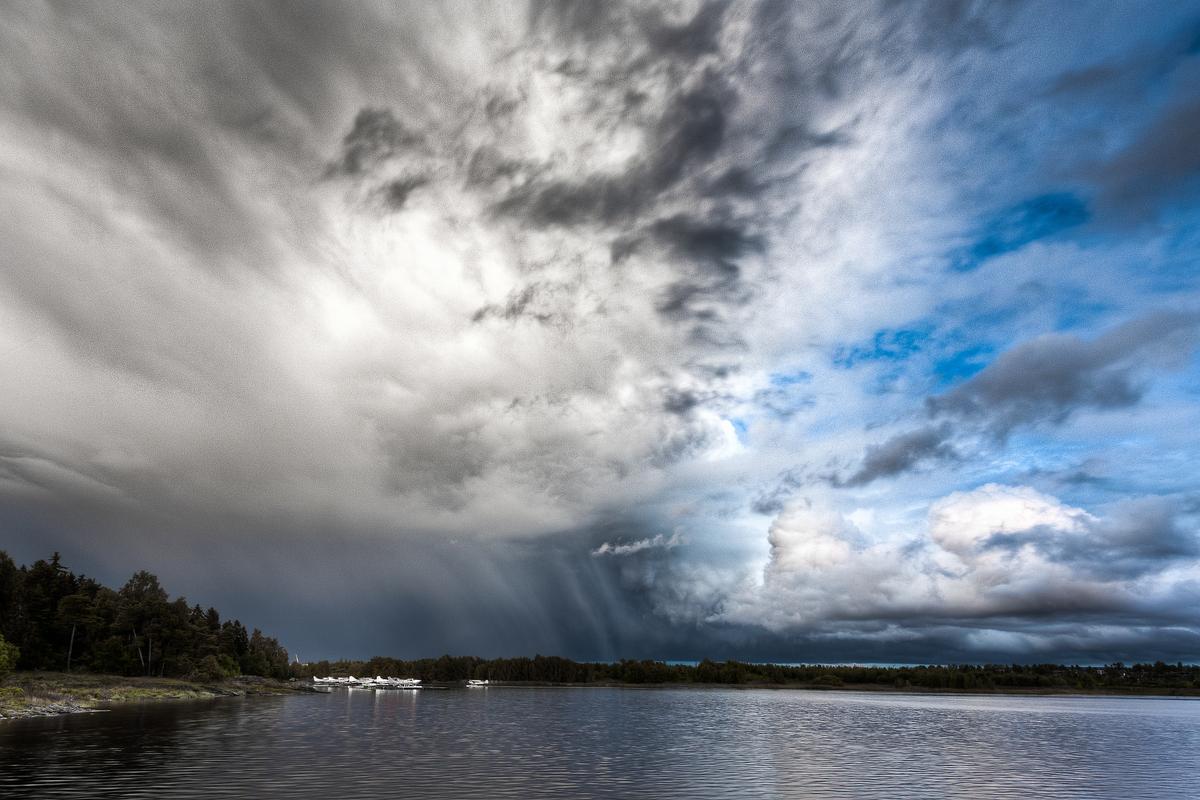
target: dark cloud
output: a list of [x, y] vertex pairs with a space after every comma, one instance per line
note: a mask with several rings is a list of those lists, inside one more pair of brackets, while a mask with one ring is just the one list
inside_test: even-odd
[[524, 97], [513, 97], [497, 94], [488, 98], [483, 107], [484, 113], [489, 120], [494, 122], [511, 116], [520, 108], [524, 101]]
[[897, 435], [880, 444], [868, 447], [859, 469], [844, 480], [833, 479], [834, 485], [850, 487], [864, 486], [879, 478], [892, 476], [910, 471], [925, 462], [953, 460], [959, 457], [950, 441], [953, 431], [949, 425], [942, 424], [937, 426], [928, 426]]
[[1110, 517], [1102, 520], [1089, 520], [1082, 531], [1065, 532], [1048, 529], [995, 533], [987, 540], [986, 547], [1012, 549], [1031, 546], [1053, 562], [1064, 564], [1088, 576], [1105, 581], [1128, 580], [1159, 572], [1183, 559], [1193, 559], [1200, 555], [1200, 535], [1180, 525], [1178, 505], [1168, 498], [1151, 497], [1122, 502]]
[[[562, 176], [552, 163], [533, 165], [483, 147], [471, 157], [470, 182], [489, 185], [514, 177], [494, 206], [496, 213], [539, 228], [586, 228], [608, 237], [615, 266], [637, 254], [674, 267], [677, 277], [664, 285], [656, 309], [667, 319], [691, 326], [690, 341], [698, 347], [741, 347], [741, 337], [727, 329], [730, 308], [745, 305], [753, 295], [740, 267], [742, 258], [766, 251], [767, 199], [777, 181], [795, 171], [797, 157], [846, 143], [847, 132], [823, 132], [808, 112], [815, 103], [811, 78], [791, 65], [793, 40], [801, 37], [786, 9], [705, 3], [689, 19], [667, 21], [661, 12], [620, 6], [598, 9], [575, 5], [535, 7], [532, 19], [537, 36], [549, 32], [556, 47], [572, 41], [572, 54], [587, 63], [564, 74], [600, 98], [610, 97], [646, 140], [638, 153], [619, 169], [592, 174]], [[743, 46], [721, 42], [734, 16], [750, 30]], [[638, 81], [657, 81], [664, 70], [671, 77], [662, 93], [640, 91]], [[751, 114], [748, 109], [773, 96], [789, 100], [771, 105], [769, 114]], [[612, 47], [622, 41], [615, 58]]]
[[701, 388], [686, 388], [670, 387], [664, 390], [662, 405], [663, 410], [673, 415], [687, 417], [692, 411], [706, 406], [713, 407], [719, 407], [722, 403], [731, 404], [737, 402], [737, 396], [708, 386]]
[[1174, 37], [1167, 41], [1155, 41], [1148, 47], [1114, 58], [1107, 59], [1066, 70], [1049, 83], [1043, 93], [1055, 103], [1087, 103], [1100, 101], [1113, 108], [1131, 100], [1144, 104], [1146, 92], [1180, 66], [1190, 54], [1186, 46], [1187, 40]]
[[1098, 203], [1103, 210], [1119, 219], [1142, 221], [1156, 218], [1163, 209], [1187, 200], [1193, 200], [1200, 192], [1200, 97], [1189, 97], [1163, 112], [1142, 131], [1139, 136], [1110, 159], [1090, 170], [1090, 174], [1099, 186]]
[[711, 432], [701, 426], [691, 426], [668, 434], [657, 439], [647, 462], [657, 469], [666, 469], [704, 451], [711, 441]]
[[496, 205], [500, 213], [517, 216], [536, 226], [571, 225], [586, 221], [614, 222], [645, 205], [641, 187], [635, 183], [596, 177], [592, 182], [575, 182], [557, 181], [516, 189]]
[[1021, 474], [1021, 481], [1046, 482], [1055, 487], [1094, 487], [1103, 488], [1113, 484], [1112, 465], [1103, 459], [1089, 458], [1080, 463], [1059, 469], [1048, 469], [1036, 468]]
[[1193, 20], [1182, 29], [1172, 33], [1163, 40], [1154, 40], [1130, 53], [1066, 70], [1052, 82], [1045, 93], [1059, 102], [1103, 99], [1111, 102], [1132, 99], [1143, 102], [1146, 90], [1153, 87], [1154, 82], [1169, 78], [1176, 69], [1186, 64], [1189, 58], [1197, 53], [1196, 43], [1200, 41], [1200, 31]]
[[668, 19], [660, 8], [640, 6], [628, 3], [593, 3], [586, 0], [567, 0], [563, 2], [549, 2], [538, 0], [530, 5], [531, 30], [538, 34], [547, 34], [557, 40], [611, 43], [635, 36], [645, 41], [650, 47], [622, 67], [626, 70], [644, 69], [644, 62], [678, 58], [689, 61], [718, 51], [717, 40], [722, 30], [722, 23], [730, 3], [725, 0], [709, 0], [701, 3], [690, 19], [674, 22]]
[[329, 173], [351, 176], [361, 175], [364, 171], [403, 152], [419, 146], [425, 141], [423, 135], [406, 127], [391, 110], [379, 108], [364, 108], [357, 113], [351, 129], [342, 140], [342, 151], [338, 159], [329, 166]]
[[159, 575], [168, 590], [278, 636], [289, 651], [308, 659], [360, 657], [384, 654], [416, 658], [444, 652], [510, 656], [552, 653], [607, 660], [630, 656], [659, 657], [665, 651], [705, 649], [700, 630], [673, 630], [668, 621], [656, 618], [648, 594], [633, 588], [664, 564], [671, 551], [660, 547], [617, 558], [594, 558], [590, 554], [605, 541], [652, 539], [659, 534], [649, 521], [621, 517], [550, 540], [531, 542], [432, 537], [418, 532], [360, 531], [348, 536], [338, 519], [312, 520], [247, 518], [227, 513], [212, 514], [206, 527], [189, 522], [165, 534], [152, 519], [93, 514], [87, 528], [107, 545], [93, 551], [79, 546], [61, 513], [36, 514], [37, 524], [22, 515], [28, 508], [7, 507], [0, 512], [0, 525], [6, 533], [0, 547], [25, 564], [60, 549], [67, 565], [117, 587], [142, 567]]
[[648, 229], [648, 234], [657, 241], [665, 245], [678, 256], [691, 263], [697, 264], [721, 278], [736, 278], [740, 272], [736, 261], [749, 252], [761, 252], [766, 248], [763, 237], [749, 233], [744, 227], [729, 221], [704, 222], [685, 215], [676, 215], [655, 221]]
[[1060, 424], [1082, 409], [1112, 409], [1132, 406], [1139, 401], [1144, 390], [1135, 376], [1149, 350], [1188, 352], [1194, 345], [1195, 332], [1200, 323], [1200, 314], [1193, 312], [1160, 312], [1126, 323], [1089, 342], [1074, 335], [1048, 334], [1012, 348], [957, 388], [926, 401], [931, 416], [955, 418], [978, 424], [997, 437], [1003, 440], [1015, 427], [1046, 422]]
[[[5, 549], [25, 563], [56, 549], [73, 554], [66, 564], [111, 584], [121, 584], [135, 569], [150, 568], [172, 592], [279, 635], [285, 646], [307, 659], [392, 655], [417, 658], [444, 651], [491, 656], [554, 652], [578, 658], [612, 659], [621, 657], [933, 662], [1025, 659], [1035, 646], [1040, 660], [1183, 658], [1200, 655], [1200, 635], [1171, 621], [1190, 612], [1186, 595], [1174, 595], [1161, 605], [1135, 603], [1109, 592], [1090, 594], [1076, 586], [1032, 591], [997, 600], [986, 614], [953, 607], [876, 609], [869, 615], [846, 608], [835, 618], [788, 630], [723, 620], [732, 606], [728, 585], [711, 585], [688, 552], [695, 546], [666, 533], [661, 520], [616, 514], [586, 529], [534, 541], [494, 541], [383, 530], [344, 535], [337, 518], [298, 520], [286, 514], [271, 520], [220, 512], [167, 533], [153, 516], [138, 518], [80, 506], [74, 511], [107, 546], [88, 551], [77, 547], [65, 509], [36, 514], [28, 504], [8, 505], [0, 513]], [[1130, 505], [1128, 520], [1148, 520], [1131, 535], [1121, 512], [1114, 515], [1106, 541], [1124, 558], [1163, 551], [1160, 510], [1172, 513], [1169, 504], [1151, 500], [1154, 509]], [[1098, 567], [1108, 550], [1089, 555], [1082, 540], [1074, 553], [1043, 548], [1048, 558]], [[618, 557], [594, 557], [597, 550], [616, 541], [627, 546]], [[264, 580], [263, 563], [286, 580]], [[1132, 544], [1144, 537], [1154, 545]], [[1167, 552], [1180, 551], [1167, 540]]]
[[428, 184], [429, 178], [422, 176], [411, 176], [413, 177], [399, 178], [388, 182], [381, 188], [381, 198], [386, 208], [394, 212], [403, 209], [412, 193], [417, 189]]
[[669, 105], [653, 130], [654, 157], [646, 161], [634, 176], [637, 183], [648, 187], [651, 192], [660, 192], [678, 183], [689, 167], [705, 167], [725, 141], [729, 115], [739, 99], [726, 78], [713, 71], [706, 71], [698, 85], [677, 95]]
[[1180, 504], [1169, 498], [1151, 497], [1121, 502], [1111, 515], [1096, 526], [1094, 535], [1081, 544], [1076, 563], [1086, 560], [1094, 573], [1106, 577], [1119, 578], [1134, 577], [1161, 571], [1165, 566], [1200, 556], [1200, 536], [1193, 523], [1182, 521]]
[[686, 415], [702, 403], [702, 399], [693, 391], [669, 390], [663, 402], [663, 408], [670, 413], [678, 415]]
[[789, 500], [797, 490], [813, 480], [813, 476], [803, 467], [794, 467], [780, 473], [769, 487], [760, 492], [751, 503], [751, 510], [758, 514], [767, 515], [775, 515], [782, 511]]
[[538, 226], [609, 225], [624, 223], [652, 206], [663, 194], [681, 182], [689, 169], [704, 169], [724, 140], [728, 109], [737, 99], [725, 79], [709, 70], [695, 88], [681, 92], [668, 103], [657, 120], [645, 131], [651, 140], [645, 149], [651, 156], [637, 159], [625, 172], [617, 176], [595, 175], [581, 179], [536, 181], [513, 190], [495, 206], [497, 211]]
[[[1094, 133], [1076, 135], [1086, 143], [1069, 171], [1075, 179], [1090, 184], [1094, 192], [1094, 204], [1101, 221], [1120, 226], [1158, 220], [1165, 211], [1194, 203], [1200, 191], [1200, 150], [1195, 143], [1200, 133], [1200, 97], [1196, 90], [1200, 67], [1196, 60], [1197, 25], [1194, 16], [1183, 25], [1119, 55], [1064, 72], [1047, 90], [1047, 96], [1057, 107], [1066, 104], [1078, 113], [1094, 120]], [[1097, 135], [1110, 130], [1111, 119], [1125, 117], [1138, 121], [1131, 132], [1095, 152], [1086, 147], [1088, 137], [1109, 143], [1108, 136]], [[1093, 113], [1097, 105], [1107, 111], [1100, 116]]]
[[490, 186], [501, 180], [519, 176], [532, 170], [533, 166], [530, 162], [506, 157], [502, 152], [490, 145], [483, 145], [473, 153], [468, 163], [465, 180], [468, 186]]
[[549, 323], [562, 317], [548, 309], [547, 296], [562, 288], [542, 283], [533, 283], [511, 293], [504, 305], [487, 305], [477, 310], [472, 316], [472, 321], [478, 323], [492, 317], [512, 321], [525, 318], [544, 324]]
[[846, 517], [810, 497], [788, 504], [772, 523], [770, 560], [760, 590], [729, 590], [727, 618], [800, 638], [855, 630], [855, 637], [893, 634], [917, 640], [954, 630], [973, 649], [1044, 647], [1056, 625], [1111, 626], [1115, 635], [1129, 628], [1170, 625], [1179, 602], [1188, 602], [1196, 589], [1185, 582], [1157, 592], [1141, 590], [1143, 579], [1167, 576], [1173, 567], [1190, 564], [1197, 552], [1196, 532], [1180, 504], [1170, 498], [1150, 497], [1120, 502], [1098, 517], [1027, 488], [989, 484], [970, 492], [956, 492], [931, 505], [927, 530], [901, 543], [870, 542]]
[[657, 307], [660, 313], [671, 318], [715, 318], [715, 312], [704, 305], [742, 304], [750, 300], [749, 288], [742, 284], [739, 262], [746, 254], [764, 252], [766, 244], [761, 236], [750, 233], [745, 227], [728, 220], [703, 221], [684, 215], [675, 215], [654, 222], [642, 231], [620, 238], [612, 246], [613, 261], [622, 261], [634, 253], [655, 245], [677, 261], [684, 276], [669, 285]]
[[668, 55], [694, 59], [718, 52], [718, 39], [723, 29], [726, 12], [731, 3], [726, 0], [710, 1], [703, 3], [691, 19], [680, 24], [672, 25], [664, 20], [660, 10], [653, 8], [646, 12], [644, 19], [646, 38], [652, 52], [664, 56]]
[[1195, 348], [1200, 312], [1162, 311], [1123, 324], [1092, 340], [1064, 334], [1048, 334], [1013, 347], [965, 382], [943, 394], [925, 399], [928, 417], [941, 422], [898, 434], [880, 444], [868, 448], [857, 471], [846, 478], [831, 477], [832, 484], [849, 487], [863, 486], [880, 478], [906, 473], [926, 462], [956, 459], [955, 437], [981, 431], [1002, 442], [1017, 428], [1042, 424], [1061, 425], [1079, 411], [1128, 408], [1140, 402], [1144, 389], [1140, 376], [1148, 363], [1189, 353]]

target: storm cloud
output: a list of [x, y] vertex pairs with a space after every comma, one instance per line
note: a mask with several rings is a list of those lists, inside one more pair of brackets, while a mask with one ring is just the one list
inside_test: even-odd
[[[1150, 26], [1090, 6], [1053, 11], [1035, 4], [698, 2], [461, 4], [211, 3], [201, 8], [107, 2], [11, 6], [0, 10], [0, 235], [0, 547], [24, 562], [61, 550], [65, 563], [113, 584], [146, 567], [175, 592], [267, 629], [305, 657], [553, 652], [576, 656], [900, 659], [1191, 656], [1200, 653], [1200, 632], [1178, 610], [1196, 599], [1196, 337], [1200, 324], [1194, 225], [1195, 19], [1172, 3], [1142, 12]], [[1103, 480], [1065, 480], [1083, 464], [1109, 464]]]
[[977, 375], [945, 394], [928, 399], [929, 414], [981, 422], [993, 434], [1002, 439], [1018, 426], [1046, 422], [1062, 424], [1075, 412], [1086, 409], [1117, 409], [1135, 405], [1144, 393], [1134, 377], [1135, 368], [1154, 362], [1186, 360], [1196, 346], [1200, 312], [1158, 312], [1124, 324], [1089, 342], [1072, 335], [1046, 334], [1008, 350]]
[[1161, 583], [1151, 588], [1141, 583], [1162, 576], [1196, 556], [1198, 543], [1194, 527], [1186, 532], [1178, 528], [1179, 508], [1154, 497], [1118, 504], [1107, 517], [1098, 517], [1027, 487], [987, 484], [973, 491], [952, 494], [933, 503], [923, 529], [898, 542], [870, 542], [846, 516], [821, 499], [795, 501], [772, 522], [770, 537], [772, 548], [762, 585], [732, 591], [725, 614], [741, 621], [756, 617], [768, 628], [834, 634], [844, 625], [899, 636], [932, 627], [963, 628], [965, 637], [1004, 629], [1015, 619], [1055, 618], [1093, 624], [1109, 616], [1148, 623], [1191, 595], [1188, 587]]

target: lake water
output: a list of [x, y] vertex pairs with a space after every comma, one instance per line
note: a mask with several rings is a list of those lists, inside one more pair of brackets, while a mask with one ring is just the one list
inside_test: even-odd
[[417, 692], [338, 690], [330, 694], [125, 706], [106, 713], [0, 722], [0, 797], [7, 798], [656, 798], [1119, 798], [1200, 798], [1200, 702], [1176, 699], [1071, 697], [949, 696], [787, 691], [490, 688]]

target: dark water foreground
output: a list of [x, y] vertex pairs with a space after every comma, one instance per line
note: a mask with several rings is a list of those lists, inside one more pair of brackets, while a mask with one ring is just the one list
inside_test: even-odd
[[51, 798], [497, 798], [833, 798], [1200, 798], [1200, 701], [1153, 698], [942, 696], [755, 690], [489, 689], [415, 692], [336, 691], [331, 694], [128, 706], [104, 713], [0, 723], [0, 798]]

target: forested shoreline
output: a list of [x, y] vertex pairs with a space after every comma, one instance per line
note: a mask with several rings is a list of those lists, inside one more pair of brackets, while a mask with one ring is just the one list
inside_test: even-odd
[[83, 672], [128, 676], [174, 677], [211, 682], [244, 674], [283, 679], [290, 677], [287, 652], [277, 640], [256, 629], [249, 630], [238, 620], [222, 620], [218, 610], [189, 604], [185, 597], [171, 598], [156, 576], [144, 570], [136, 572], [122, 587], [113, 590], [82, 574], [76, 575], [64, 566], [58, 553], [31, 565], [18, 567], [7, 553], [0, 551], [0, 675], [8, 669]]
[[475, 679], [504, 683], [582, 685], [682, 685], [789, 686], [835, 688], [874, 688], [984, 691], [1089, 691], [1119, 693], [1154, 692], [1200, 693], [1200, 665], [1170, 664], [1112, 664], [1102, 667], [1043, 664], [983, 664], [900, 666], [795, 665], [702, 661], [696, 664], [677, 664], [648, 660], [623, 660], [616, 662], [578, 662], [555, 656], [488, 659], [448, 656], [408, 661], [379, 656], [365, 661], [327, 661], [292, 665], [292, 674], [299, 678], [357, 675], [361, 676], [390, 675], [421, 678], [425, 682], [452, 683]]

